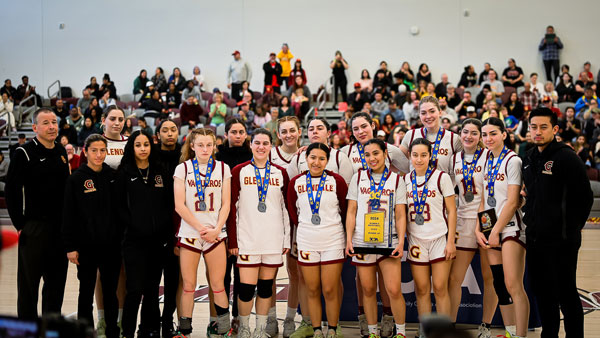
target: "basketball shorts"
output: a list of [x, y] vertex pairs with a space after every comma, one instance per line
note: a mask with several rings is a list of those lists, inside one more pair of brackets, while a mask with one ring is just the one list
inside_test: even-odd
[[218, 246], [222, 242], [226, 239], [226, 235], [218, 238], [218, 242], [214, 243], [210, 243], [200, 238], [189, 238], [179, 237], [177, 245], [178, 247], [187, 249], [200, 254], [204, 253], [205, 254], [209, 252]]
[[459, 250], [474, 251], [478, 249], [478, 245], [477, 240], [475, 234], [475, 229], [477, 226], [477, 219], [463, 218], [457, 217], [456, 236], [456, 249]]
[[318, 265], [322, 265], [338, 263], [345, 261], [345, 256], [344, 249], [332, 249], [334, 250], [312, 251], [307, 251], [299, 250], [298, 255], [298, 264], [305, 266]]
[[283, 266], [283, 255], [281, 254], [245, 255], [239, 254], [237, 261], [237, 267], [272, 267], [277, 268]]
[[446, 235], [430, 240], [423, 240], [410, 235], [408, 235], [408, 255], [407, 259], [411, 264], [424, 265], [428, 265], [445, 260], [445, 253], [444, 253], [447, 242]]

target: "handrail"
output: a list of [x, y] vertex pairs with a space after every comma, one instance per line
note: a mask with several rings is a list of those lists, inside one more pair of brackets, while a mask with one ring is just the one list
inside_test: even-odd
[[314, 115], [315, 111], [320, 111], [324, 113], [326, 118], [326, 112], [324, 109], [324, 107], [327, 102], [327, 95], [328, 89], [334, 88], [331, 84], [333, 79], [333, 74], [319, 87], [319, 89], [316, 101], [316, 106], [311, 107], [311, 108], [304, 118], [304, 123], [307, 123], [309, 119]]
[[[57, 80], [55, 81], [49, 85], [47, 90], [48, 98], [50, 99], [54, 96], [55, 96], [59, 99], [62, 99], [61, 87], [60, 80]], [[56, 84], [58, 84], [58, 89], [55, 93], [51, 94], [50, 92], [51, 88]]]
[[12, 128], [10, 125], [10, 119], [9, 112], [7, 111], [3, 113], [0, 113], [0, 119], [2, 119], [5, 115], [6, 117], [6, 123], [4, 126], [0, 127], [0, 132], [2, 129], [6, 129], [6, 135], [8, 139], [8, 145], [10, 148], [11, 144], [11, 134]]
[[[18, 107], [19, 109], [19, 116], [17, 121], [17, 125], [20, 126], [22, 122], [22, 117], [31, 111], [35, 111], [37, 108], [38, 104], [37, 99], [37, 94], [33, 94], [31, 95], [20, 102]], [[34, 101], [34, 105], [30, 107], [29, 107], [25, 110], [23, 110], [23, 104], [33, 99]]]

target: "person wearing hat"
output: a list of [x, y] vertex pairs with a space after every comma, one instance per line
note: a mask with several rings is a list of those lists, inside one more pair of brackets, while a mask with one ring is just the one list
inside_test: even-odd
[[269, 60], [263, 64], [263, 70], [265, 74], [264, 81], [264, 89], [263, 93], [265, 93], [267, 86], [271, 86], [274, 92], [281, 93], [280, 87], [282, 83], [282, 66], [276, 60], [276, 54], [271, 52], [269, 56]]
[[463, 94], [463, 98], [454, 108], [460, 120], [464, 119], [467, 114], [467, 108], [472, 106], [474, 111], [475, 110], [476, 103], [472, 101], [472, 95], [470, 91], [465, 91]]
[[349, 106], [353, 106], [355, 112], [356, 111], [360, 111], [363, 107], [365, 102], [368, 102], [368, 93], [363, 92], [361, 86], [359, 82], [355, 82], [357, 83], [354, 83], [354, 92], [353, 92], [349, 94], [347, 102]]
[[228, 69], [227, 80], [228, 85], [227, 86], [231, 91], [231, 96], [235, 101], [240, 101], [242, 97], [240, 96], [241, 90], [242, 82], [246, 81], [250, 83], [252, 76], [252, 71], [250, 65], [241, 58], [240, 52], [236, 50], [231, 54], [234, 58], [230, 65]]
[[584, 92], [584, 96], [580, 97], [575, 104], [575, 110], [577, 114], [578, 114], [585, 111], [589, 107], [592, 100], [596, 100], [597, 103], [598, 99], [598, 98], [594, 93], [593, 87], [591, 85], [587, 85], [589, 86], [586, 86]]
[[286, 84], [286, 88], [289, 88], [291, 84], [288, 81], [291, 71], [291, 61], [295, 56], [289, 51], [289, 47], [287, 43], [283, 43], [281, 51], [277, 54], [277, 58], [278, 58], [281, 65], [282, 69], [281, 77], [284, 84]]

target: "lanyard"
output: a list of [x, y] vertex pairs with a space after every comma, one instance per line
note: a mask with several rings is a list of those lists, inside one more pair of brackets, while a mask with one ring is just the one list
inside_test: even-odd
[[381, 199], [382, 192], [388, 177], [388, 173], [389, 171], [387, 167], [385, 167], [383, 172], [382, 177], [378, 185], [376, 183], [373, 177], [372, 170], [369, 175], [370, 185], [370, 198], [369, 203], [373, 209], [379, 209], [381, 203], [380, 199]]
[[480, 157], [483, 152], [483, 149], [478, 147], [474, 155], [472, 162], [467, 167], [466, 163], [464, 150], [462, 156], [463, 178], [465, 185], [465, 191], [473, 193], [473, 178], [474, 170], [478, 161]]
[[[444, 133], [444, 129], [442, 128], [441, 127], [438, 131], [435, 142], [432, 149], [432, 154], [430, 167], [437, 168], [437, 157], [442, 138]], [[425, 138], [427, 137], [427, 128], [423, 127]]]
[[417, 181], [416, 171], [411, 172], [411, 177], [413, 195], [414, 207], [415, 213], [418, 215], [422, 215], [426, 202], [428, 191], [428, 187], [427, 182], [432, 172], [432, 168], [433, 167], [429, 166], [426, 172], [425, 177], [424, 187], [422, 192], [421, 199], [419, 199]]
[[361, 164], [363, 169], [366, 170], [368, 169], [368, 165], [367, 165], [364, 153], [364, 149], [361, 143], [357, 141], [356, 145], [358, 150], [359, 155], [361, 160]]
[[326, 180], [327, 174], [324, 170], [322, 175], [321, 175], [316, 196], [317, 197], [313, 197], [313, 192], [310, 172], [307, 172], [306, 176], [307, 192], [309, 202], [311, 210], [313, 215], [319, 214], [320, 203]]
[[258, 195], [259, 203], [265, 204], [265, 202], [268, 190], [270, 177], [270, 161], [267, 160], [265, 168], [265, 175], [264, 182], [261, 178], [260, 172], [253, 159], [251, 162], [254, 167], [255, 175], [257, 181]]
[[194, 170], [195, 182], [196, 183], [197, 195], [202, 205], [205, 198], [205, 192], [210, 180], [214, 165], [214, 162], [212, 156], [209, 159], [207, 166], [204, 184], [201, 183], [201, 178], [198, 161], [196, 157], [192, 160]]
[[494, 187], [497, 175], [501, 166], [503, 160], [507, 154], [509, 149], [504, 146], [499, 156], [495, 167], [493, 167], [493, 157], [494, 159], [493, 153], [489, 156], [487, 165], [488, 165], [488, 197], [494, 197]]

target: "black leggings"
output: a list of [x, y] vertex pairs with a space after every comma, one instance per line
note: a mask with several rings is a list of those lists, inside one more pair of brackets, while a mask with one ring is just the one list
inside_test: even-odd
[[162, 314], [162, 327], [172, 327], [173, 323], [173, 315], [177, 306], [177, 292], [179, 284], [180, 268], [179, 261], [179, 257], [174, 254], [173, 247], [169, 246], [168, 247], [165, 253], [163, 268], [164, 282], [164, 306]]
[[232, 255], [227, 258], [227, 264], [224, 282], [225, 289], [229, 297], [229, 293], [231, 282], [231, 271], [233, 267], [233, 277], [234, 282], [233, 287], [232, 315], [232, 317], [238, 317], [238, 306], [237, 302], [240, 283], [239, 269], [236, 265], [237, 260], [237, 256]]
[[[547, 80], [553, 82], [551, 83], [555, 83], [555, 79], [559, 76], [559, 60], [543, 60], [544, 65], [546, 74]], [[551, 73], [552, 69], [554, 72], [554, 76], [553, 78]]]
[[338, 80], [334, 79], [334, 90], [333, 94], [334, 98], [334, 104], [338, 103], [338, 98], [337, 94], [339, 89], [341, 93], [342, 97], [342, 101], [345, 102], [347, 101], [347, 80]]

